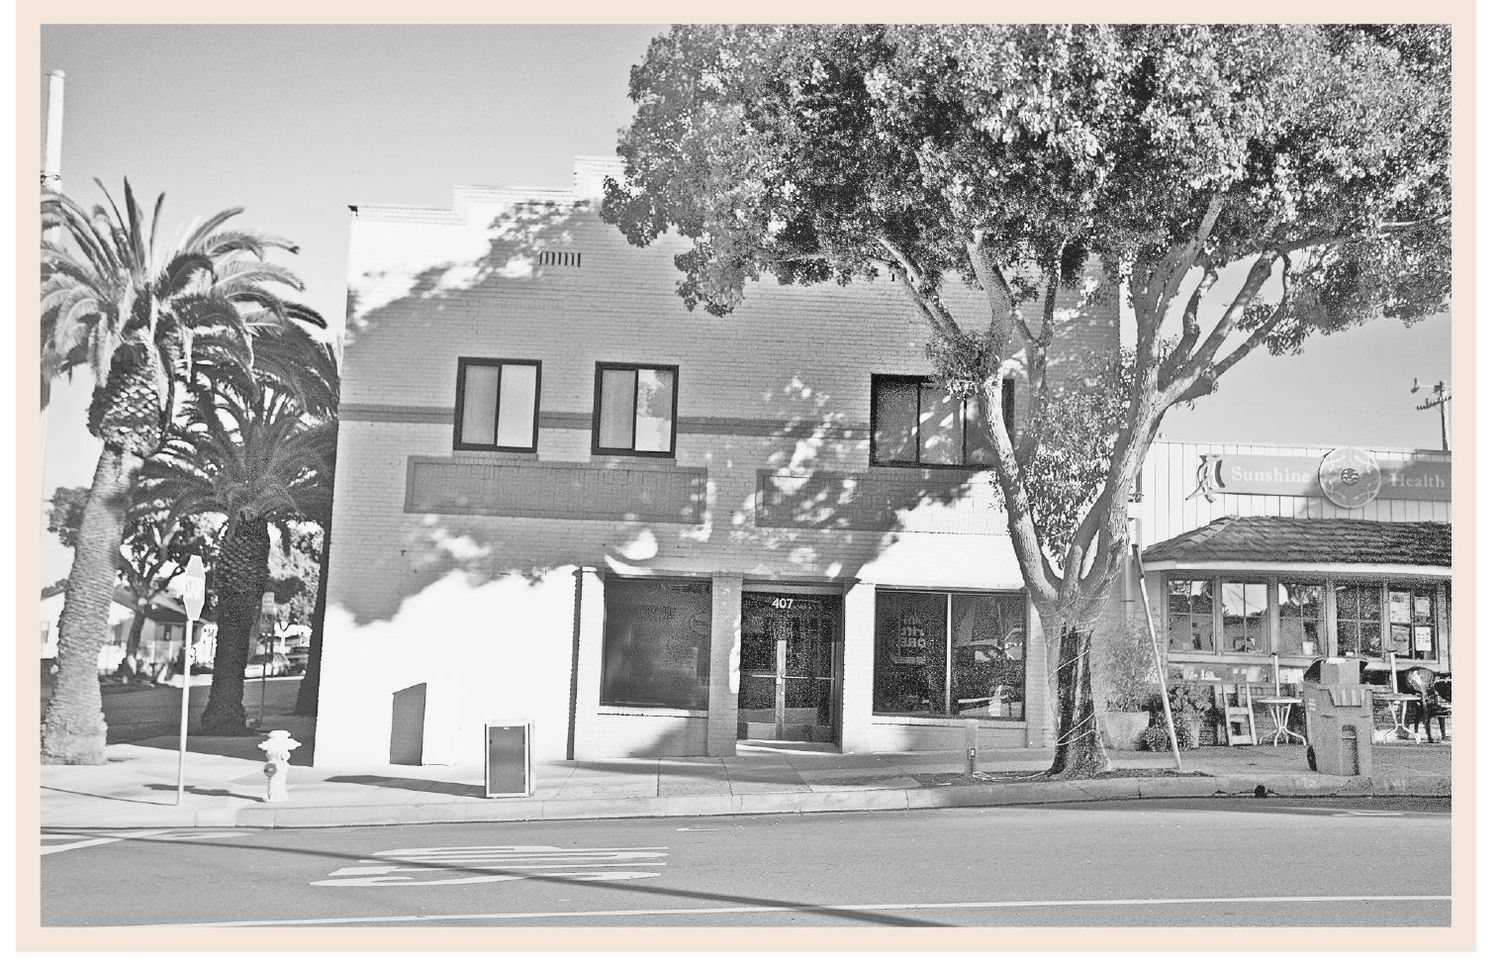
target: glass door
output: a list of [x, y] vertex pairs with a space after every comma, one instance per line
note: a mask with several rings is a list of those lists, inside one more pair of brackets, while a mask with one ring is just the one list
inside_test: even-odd
[[835, 740], [835, 655], [840, 597], [747, 592], [742, 597], [739, 709], [739, 738], [827, 742]]

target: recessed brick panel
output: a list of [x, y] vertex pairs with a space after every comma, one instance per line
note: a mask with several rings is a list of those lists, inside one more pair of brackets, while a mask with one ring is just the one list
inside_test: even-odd
[[693, 468], [510, 462], [492, 462], [414, 456], [409, 459], [405, 512], [585, 520], [613, 520], [699, 524], [703, 519], [707, 470]]
[[1005, 534], [1005, 520], [986, 471], [903, 469], [874, 470], [858, 473], [813, 470], [809, 472], [759, 471], [756, 498], [756, 525], [762, 527], [873, 531], [904, 531], [961, 534]]

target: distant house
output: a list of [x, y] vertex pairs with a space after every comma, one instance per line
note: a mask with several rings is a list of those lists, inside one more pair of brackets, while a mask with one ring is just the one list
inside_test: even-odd
[[[139, 635], [138, 656], [149, 665], [178, 660], [187, 624], [185, 614], [178, 600], [163, 592], [154, 597], [144, 610], [144, 618]], [[133, 623], [137, 615], [136, 598], [126, 589], [116, 589], [110, 606], [109, 635], [100, 651], [100, 672], [114, 671], [128, 652]], [[41, 658], [45, 661], [57, 658], [57, 634], [65, 593], [63, 587], [52, 587], [42, 591], [41, 614]], [[216, 626], [210, 622], [199, 622], [194, 625], [195, 649], [192, 660], [199, 664], [211, 664]]]

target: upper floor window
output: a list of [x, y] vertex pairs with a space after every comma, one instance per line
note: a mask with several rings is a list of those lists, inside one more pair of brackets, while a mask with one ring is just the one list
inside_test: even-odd
[[[942, 385], [928, 378], [909, 376], [875, 375], [872, 379], [872, 421], [871, 460], [873, 464], [926, 466], [993, 466], [995, 458], [981, 416], [981, 406], [977, 397], [959, 398]], [[1014, 380], [1007, 378], [1002, 383], [1002, 415], [1008, 428], [1014, 421]]]
[[678, 370], [676, 366], [599, 363], [596, 367], [593, 452], [597, 454], [624, 454], [669, 457], [675, 453], [676, 404]]
[[475, 358], [459, 358], [454, 449], [466, 450], [535, 452], [537, 448], [537, 431], [540, 385], [540, 361]]

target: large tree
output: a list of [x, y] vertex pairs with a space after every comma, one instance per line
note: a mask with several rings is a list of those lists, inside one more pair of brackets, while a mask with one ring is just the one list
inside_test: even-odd
[[[1092, 711], [1090, 630], [1128, 551], [1126, 504], [1148, 448], [1170, 408], [1210, 393], [1230, 368], [1254, 351], [1295, 352], [1306, 338], [1383, 316], [1413, 321], [1444, 309], [1449, 294], [1450, 144], [1449, 35], [1443, 26], [1107, 25], [941, 26], [679, 26], [654, 41], [629, 80], [637, 114], [619, 141], [625, 183], [609, 185], [603, 214], [640, 246], [674, 228], [691, 246], [677, 257], [683, 301], [723, 316], [742, 300], [746, 283], [767, 274], [784, 283], [839, 282], [896, 274], [931, 332], [929, 355], [955, 392], [977, 394], [991, 436], [1012, 546], [1047, 636], [1058, 738], [1053, 775], [1089, 775], [1108, 766]], [[1102, 272], [1134, 318], [1134, 342], [1094, 380], [1048, 369], [1068, 322], [1066, 297], [1088, 265]], [[1001, 417], [1002, 367], [1019, 366], [1035, 402], [1010, 430]], [[1106, 430], [1079, 434], [1077, 392], [1091, 392]], [[983, 292], [983, 317], [963, 317], [950, 293], [956, 284]], [[1051, 497], [1059, 471], [1071, 479], [1076, 497]]]
[[270, 579], [271, 532], [279, 532], [284, 549], [293, 546], [292, 522], [313, 521], [327, 527], [331, 505], [331, 468], [335, 437], [332, 419], [339, 385], [332, 347], [309, 344], [298, 396], [260, 377], [209, 376], [197, 380], [187, 417], [145, 466], [140, 482], [140, 500], [176, 520], [213, 514], [224, 518], [211, 582], [218, 625], [212, 685], [198, 729], [205, 734], [239, 735], [248, 733], [243, 705], [244, 673], [252, 639], [258, 636], [261, 600]]
[[87, 209], [65, 194], [45, 193], [42, 199], [41, 371], [43, 383], [83, 370], [96, 384], [86, 426], [103, 444], [81, 520], [60, 623], [56, 688], [43, 718], [42, 761], [72, 764], [103, 764], [106, 734], [96, 668], [98, 650], [107, 636], [108, 609], [115, 582], [116, 560], [133, 486], [143, 461], [160, 447], [182, 404], [185, 386], [200, 363], [248, 371], [261, 353], [275, 362], [285, 357], [280, 332], [322, 322], [313, 312], [292, 308], [275, 292], [302, 286], [291, 272], [266, 258], [274, 250], [295, 251], [290, 243], [265, 234], [226, 226], [241, 210], [227, 209], [190, 228], [177, 246], [157, 246], [162, 196], [148, 220], [126, 181], [123, 211], [104, 190], [105, 204]]

